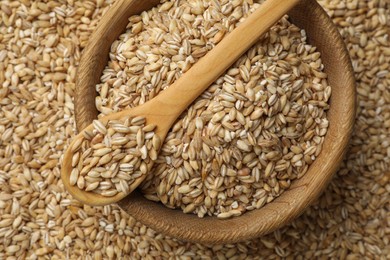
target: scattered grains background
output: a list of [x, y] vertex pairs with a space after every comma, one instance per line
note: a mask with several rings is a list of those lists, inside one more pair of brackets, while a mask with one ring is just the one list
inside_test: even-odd
[[325, 192], [313, 206], [291, 224], [264, 237], [242, 243], [216, 246], [208, 246], [178, 241], [157, 233], [124, 214], [115, 206], [95, 207], [83, 206], [71, 198], [64, 190], [60, 180], [59, 161], [74, 134], [74, 110], [72, 101], [76, 69], [81, 51], [102, 14], [106, 11], [108, 2], [101, 1], [0, 1], [0, 220], [0, 259], [16, 257], [34, 259], [43, 256], [52, 259], [72, 258], [89, 259], [104, 259], [118, 257], [130, 259], [148, 259], [178, 256], [213, 258], [259, 258], [276, 259], [281, 257], [303, 259], [325, 258], [344, 259], [388, 259], [390, 255], [390, 167], [390, 47], [389, 43], [390, 5], [388, 0], [352, 1], [319, 1], [333, 18], [348, 46], [353, 63], [358, 84], [358, 110], [356, 125], [349, 152], [341, 168]]

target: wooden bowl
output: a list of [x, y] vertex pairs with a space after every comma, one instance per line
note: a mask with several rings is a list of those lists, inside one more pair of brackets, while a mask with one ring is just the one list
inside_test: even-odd
[[[344, 43], [337, 29], [325, 12], [315, 0], [304, 0], [289, 13], [291, 21], [298, 26], [306, 30], [310, 44], [316, 46], [321, 53], [329, 83], [332, 87], [332, 93], [328, 115], [330, 125], [323, 146], [323, 150], [304, 176], [300, 179], [293, 182], [292, 186], [279, 197], [262, 208], [248, 212], [238, 217], [232, 219], [222, 220], [212, 217], [199, 218], [195, 215], [182, 213], [181, 209], [173, 210], [168, 208], [161, 204], [147, 200], [139, 192], [135, 192], [119, 202], [119, 206], [126, 212], [147, 226], [157, 231], [176, 238], [188, 241], [211, 244], [233, 243], [254, 238], [270, 232], [286, 224], [298, 216], [319, 196], [338, 169], [346, 151], [348, 142], [352, 131], [355, 113], [355, 84], [352, 66]], [[75, 99], [75, 112], [77, 127], [79, 131], [91, 123], [93, 119], [97, 118], [98, 112], [95, 106], [95, 85], [99, 83], [101, 74], [107, 63], [109, 50], [112, 42], [124, 31], [128, 21], [128, 17], [149, 9], [158, 4], [159, 0], [117, 0], [102, 19], [84, 51], [80, 63], [77, 76]]]

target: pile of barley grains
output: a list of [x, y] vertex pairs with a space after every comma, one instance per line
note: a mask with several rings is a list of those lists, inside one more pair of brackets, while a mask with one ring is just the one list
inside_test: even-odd
[[390, 3], [385, 0], [350, 1], [342, 0], [320, 0], [337, 25], [348, 46], [357, 78], [358, 108], [355, 131], [351, 141], [351, 147], [343, 166], [320, 199], [301, 216], [287, 226], [263, 237], [241, 243], [213, 246], [190, 243], [176, 240], [155, 232], [124, 213], [117, 206], [91, 207], [78, 203], [65, 191], [60, 178], [60, 159], [75, 135], [74, 126], [73, 95], [76, 70], [82, 49], [88, 40], [100, 17], [108, 8], [108, 1], [25, 1], [1, 0], [0, 6], [0, 259], [65, 259], [166, 259], [170, 258], [193, 259], [329, 259], [390, 259], [390, 183], [389, 150], [390, 128], [389, 124], [390, 108], [389, 86], [390, 54], [388, 41], [390, 21]]
[[92, 191], [101, 195], [110, 197], [122, 192], [126, 194], [132, 190], [130, 188], [135, 181], [148, 173], [149, 166], [153, 161], [157, 159], [157, 154], [161, 144], [160, 138], [153, 131], [157, 125], [150, 124], [145, 126], [145, 118], [141, 116], [136, 117], [128, 117], [121, 120], [108, 120], [106, 124], [98, 120], [93, 121], [93, 131], [83, 131], [83, 136], [75, 141], [71, 147], [72, 159], [71, 165], [73, 168], [70, 175], [70, 185], [75, 186], [86, 191]]
[[[199, 216], [216, 215], [221, 219], [240, 215], [246, 211], [259, 208], [270, 202], [288, 188], [293, 180], [304, 175], [320, 152], [328, 124], [326, 116], [331, 89], [327, 82], [319, 52], [306, 42], [306, 33], [283, 18], [254, 46], [250, 49], [200, 96], [174, 124], [167, 136], [155, 165], [142, 188], [145, 197], [155, 201], [160, 201], [170, 208], [180, 208], [186, 213], [192, 212]], [[101, 77], [102, 83], [97, 85], [96, 106], [103, 115], [141, 104], [157, 95], [185, 72], [201, 57], [205, 55], [230, 31], [260, 4], [243, 1], [187, 1], [166, 2], [149, 11], [130, 17], [127, 31], [112, 44], [109, 62]]]

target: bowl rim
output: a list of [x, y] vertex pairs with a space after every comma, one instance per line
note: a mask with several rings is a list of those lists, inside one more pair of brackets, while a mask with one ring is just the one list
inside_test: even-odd
[[[184, 214], [180, 209], [176, 210], [169, 209], [161, 204], [147, 200], [138, 192], [133, 193], [118, 203], [121, 208], [137, 220], [156, 231], [172, 237], [187, 241], [205, 244], [214, 244], [233, 243], [255, 238], [264, 235], [285, 225], [300, 215], [311, 204], [317, 199], [338, 169], [346, 152], [349, 140], [352, 132], [356, 108], [356, 97], [354, 73], [345, 43], [331, 19], [316, 1], [304, 0], [288, 13], [293, 23], [306, 30], [309, 42], [316, 47], [322, 53], [333, 53], [332, 57], [323, 56], [323, 61], [330, 85], [337, 87], [338, 92], [332, 93], [331, 104], [328, 114], [330, 125], [323, 146], [323, 150], [303, 177], [293, 182], [291, 187], [270, 203], [259, 209], [249, 211], [239, 217], [223, 220], [212, 217], [199, 218], [193, 214]], [[109, 46], [123, 30], [127, 24], [127, 17], [148, 9], [157, 4], [159, 0], [130, 0], [117, 0], [104, 16], [110, 18], [111, 25], [101, 22], [91, 37], [89, 42], [82, 55], [79, 67], [89, 67], [82, 71], [78, 68], [78, 77], [76, 81], [75, 100], [75, 108], [76, 124], [79, 131], [89, 124], [96, 118], [98, 113], [95, 104], [95, 85], [100, 79], [99, 75], [103, 70], [108, 58]], [[111, 31], [115, 25], [123, 29], [116, 33]], [[96, 43], [98, 38], [100, 42], [102, 36], [106, 43]], [[324, 154], [324, 150], [330, 150], [331, 154]], [[318, 171], [322, 174], [313, 174]], [[99, 52], [95, 51], [99, 46]]]

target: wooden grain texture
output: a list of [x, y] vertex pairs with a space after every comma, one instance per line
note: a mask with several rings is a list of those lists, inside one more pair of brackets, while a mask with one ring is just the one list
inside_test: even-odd
[[[232, 219], [220, 220], [215, 217], [206, 217], [200, 220], [196, 215], [185, 214], [180, 210], [172, 210], [165, 207], [161, 204], [149, 201], [136, 191], [118, 203], [122, 209], [146, 225], [157, 231], [173, 237], [188, 241], [211, 244], [231, 243], [255, 238], [270, 232], [288, 223], [302, 213], [321, 193], [339, 167], [347, 148], [348, 141], [351, 135], [355, 114], [355, 83], [352, 66], [344, 43], [335, 26], [322, 8], [313, 0], [303, 0], [289, 13], [291, 21], [307, 32], [309, 42], [317, 47], [322, 54], [322, 58], [332, 91], [331, 103], [328, 117], [330, 124], [324, 143], [322, 152], [302, 178], [293, 182], [292, 187], [272, 202], [260, 209], [247, 212], [241, 216]], [[96, 116], [96, 109], [94, 105], [95, 91], [95, 84], [76, 84], [76, 95], [89, 94], [88, 100], [83, 100], [80, 96], [75, 99], [87, 102], [79, 102], [76, 108], [76, 119], [79, 130], [91, 123]], [[153, 4], [152, 1], [128, 1], [120, 0], [121, 5], [132, 5], [132, 2], [145, 3], [145, 7]], [[116, 37], [100, 34], [105, 39], [115, 39], [120, 32], [105, 31], [106, 34], [114, 33]], [[92, 77], [96, 77], [90, 82], [98, 82], [101, 70], [96, 70]], [[105, 56], [102, 60], [106, 61], [108, 54], [108, 48], [101, 51], [100, 57]], [[127, 22], [127, 18], [117, 15], [117, 19]], [[93, 59], [89, 62], [99, 63], [104, 61]], [[81, 60], [87, 58], [85, 52]], [[89, 65], [96, 68], [96, 64]], [[91, 88], [82, 90], [79, 88]], [[140, 11], [141, 6], [137, 5]], [[109, 41], [108, 46], [113, 42]]]
[[[122, 120], [126, 117], [144, 116], [146, 119], [146, 124], [153, 124], [157, 126], [155, 134], [159, 135], [160, 139], [164, 140], [171, 126], [182, 113], [200, 95], [216, 80], [270, 28], [274, 24], [293, 7], [301, 0], [269, 0], [264, 3], [234, 30], [230, 33], [215, 47], [203, 57], [166, 90], [151, 100], [139, 106], [119, 112], [108, 115], [100, 119], [102, 121], [106, 123], [110, 120]], [[99, 206], [117, 202], [137, 188], [146, 177], [147, 174], [142, 175], [129, 186], [128, 193], [121, 192], [112, 197], [106, 197], [90, 191], [86, 191], [70, 185], [70, 175], [73, 168], [71, 165], [73, 154], [71, 148], [76, 141], [83, 138], [83, 134], [81, 131], [74, 139], [64, 156], [61, 174], [65, 187], [71, 194], [76, 199], [86, 204], [94, 206]], [[78, 69], [79, 79], [99, 76], [91, 73], [95, 67], [88, 52], [84, 53], [88, 62], [82, 64]], [[81, 115], [86, 119], [80, 123], [84, 124], [93, 120], [96, 111], [91, 109], [84, 109]], [[88, 81], [88, 85], [81, 82], [77, 85], [77, 89], [91, 89], [90, 82], [95, 82], [96, 79]], [[108, 15], [103, 18], [103, 22], [112, 21], [111, 15], [117, 16], [117, 12]], [[98, 52], [98, 45], [93, 45], [89, 50], [94, 53]], [[85, 98], [80, 98], [84, 104], [91, 101], [88, 96], [87, 102]], [[92, 124], [85, 128], [90, 132], [93, 128]], [[108, 38], [104, 35], [101, 35], [102, 38]], [[148, 164], [150, 170], [152, 163]], [[89, 112], [88, 118], [85, 111]], [[123, 16], [125, 20], [128, 16]]]

